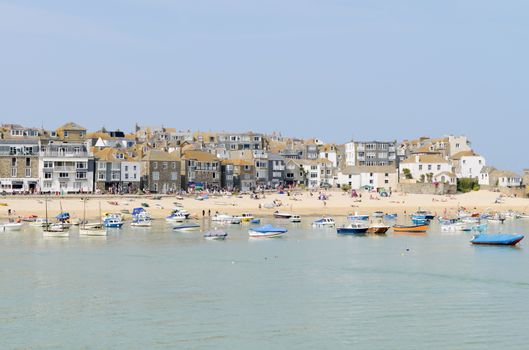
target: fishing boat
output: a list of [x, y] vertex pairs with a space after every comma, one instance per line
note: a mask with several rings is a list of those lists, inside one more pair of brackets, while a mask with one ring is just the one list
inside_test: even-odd
[[428, 225], [430, 224], [430, 220], [429, 219], [421, 218], [422, 219], [416, 218], [412, 218], [412, 220], [411, 220], [414, 225]]
[[294, 214], [282, 212], [276, 211], [274, 212], [274, 216], [275, 218], [284, 219], [290, 219], [293, 215]]
[[249, 222], [254, 219], [254, 216], [252, 214], [248, 213], [244, 213], [239, 216], [236, 216], [233, 218], [238, 219], [242, 222]]
[[286, 228], [278, 227], [274, 227], [273, 225], [269, 224], [257, 228], [253, 228], [249, 230], [249, 237], [263, 238], [280, 237], [284, 235], [288, 230]]
[[385, 234], [390, 228], [391, 227], [382, 223], [375, 223], [368, 226], [367, 233], [378, 234]]
[[335, 225], [335, 221], [333, 218], [329, 217], [324, 217], [320, 219], [314, 221], [312, 225], [315, 227], [334, 227]]
[[143, 207], [138, 207], [133, 209], [133, 214], [132, 212], [133, 219], [131, 223], [132, 228], [133, 227], [150, 227], [151, 225], [151, 218], [149, 214], [147, 213]]
[[20, 231], [23, 225], [23, 223], [17, 222], [8, 222], [4, 223], [0, 223], [0, 230], [3, 231]]
[[420, 219], [433, 220], [435, 217], [435, 215], [428, 211], [419, 210], [411, 214], [412, 219]]
[[429, 225], [394, 225], [393, 228], [394, 232], [427, 232]]
[[290, 222], [295, 223], [300, 223], [301, 221], [301, 217], [298, 215], [292, 215], [289, 219]]
[[229, 234], [224, 231], [218, 230], [213, 230], [204, 233], [203, 237], [208, 240], [224, 240], [226, 239], [228, 235]]
[[103, 221], [103, 226], [107, 228], [120, 228], [122, 227], [124, 223], [120, 216], [107, 216]]
[[86, 198], [84, 198], [83, 203], [83, 222], [81, 226], [80, 224], [79, 231], [79, 235], [92, 236], [107, 236], [107, 230], [103, 226], [101, 219], [101, 206], [99, 202], [99, 223], [87, 223], [86, 218]]
[[166, 221], [171, 223], [172, 222], [184, 222], [186, 219], [187, 218], [185, 214], [178, 212], [173, 212], [173, 213], [165, 218]]
[[36, 218], [35, 221], [29, 223], [30, 226], [39, 227], [44, 227], [50, 224], [47, 222], [46, 218]]
[[177, 213], [178, 214], [184, 215], [187, 220], [191, 214], [186, 210], [180, 207], [176, 207], [176, 205], [173, 209], [171, 214]]
[[347, 235], [352, 235], [363, 234], [367, 233], [368, 229], [368, 225], [363, 222], [361, 222], [357, 221], [352, 223], [347, 226], [337, 228], [337, 232], [338, 234]]
[[384, 216], [384, 212], [380, 211], [376, 211], [372, 214], [373, 218], [383, 218]]
[[523, 239], [525, 235], [519, 234], [479, 234], [474, 236], [470, 242], [473, 244], [480, 245], [515, 245]]
[[355, 221], [359, 220], [362, 221], [366, 221], [369, 219], [369, 215], [363, 214], [358, 214], [356, 211], [354, 215], [352, 214], [348, 215], [347, 218], [348, 220]]
[[504, 214], [496, 213], [493, 215], [488, 217], [488, 219], [487, 219], [489, 223], [499, 223], [503, 224], [506, 219]]

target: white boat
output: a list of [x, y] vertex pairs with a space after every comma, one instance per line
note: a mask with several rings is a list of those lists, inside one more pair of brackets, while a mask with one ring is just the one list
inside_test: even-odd
[[324, 217], [322, 218], [317, 220], [313, 222], [313, 226], [318, 227], [334, 227], [335, 225], [335, 221], [333, 218], [329, 217]]
[[472, 224], [461, 222], [455, 222], [457, 223], [442, 224], [440, 225], [441, 231], [446, 232], [453, 232], [464, 231], [469, 230], [472, 226]]
[[295, 223], [300, 223], [301, 221], [301, 217], [298, 215], [292, 215], [289, 220], [290, 222]]
[[[103, 226], [103, 222], [93, 223], [86, 223], [86, 197], [83, 201], [83, 223], [79, 229], [79, 235], [92, 236], [107, 236], [107, 230]], [[99, 203], [99, 216], [101, 221], [101, 205]]]
[[51, 224], [44, 218], [36, 218], [36, 220], [29, 223], [30, 226], [39, 227], [46, 227], [44, 226]]
[[185, 221], [187, 217], [185, 214], [177, 212], [173, 212], [171, 215], [166, 217], [165, 219], [166, 221], [171, 223], [174, 222], [183, 222]]
[[211, 221], [218, 222], [225, 222], [233, 220], [234, 218], [233, 216], [226, 214], [215, 214], [211, 219]]
[[244, 213], [242, 214], [233, 218], [238, 219], [242, 222], [248, 222], [254, 219], [254, 216], [252, 214], [248, 213]]
[[204, 233], [204, 235], [203, 235], [206, 240], [225, 240], [228, 235], [225, 231], [215, 230], [217, 229], [210, 231]]
[[290, 219], [293, 215], [294, 214], [282, 212], [276, 211], [274, 213], [274, 217], [277, 218], [286, 219]]
[[5, 231], [20, 231], [23, 225], [23, 223], [18, 223], [14, 222], [12, 223], [8, 222], [10, 223], [1, 223], [0, 226], [0, 230]]
[[192, 224], [187, 224], [177, 225], [173, 226], [173, 230], [176, 231], [192, 231], [200, 229], [200, 225], [191, 223]]
[[43, 229], [43, 236], [46, 237], [69, 237], [70, 233], [69, 231], [69, 227], [64, 226], [62, 223], [55, 223], [50, 225], [46, 228], [45, 226]]
[[131, 226], [134, 227], [151, 227], [151, 219], [149, 218], [136, 218], [131, 222]]

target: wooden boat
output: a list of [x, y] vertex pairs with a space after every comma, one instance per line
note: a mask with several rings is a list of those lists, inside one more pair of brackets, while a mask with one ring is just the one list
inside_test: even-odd
[[394, 232], [427, 232], [429, 226], [427, 225], [394, 225], [393, 228]]
[[365, 223], [361, 222], [354, 222], [344, 227], [337, 228], [337, 234], [348, 235], [354, 235], [363, 234], [367, 233], [368, 227]]
[[390, 226], [382, 224], [373, 224], [369, 226], [367, 230], [367, 233], [380, 234], [384, 234], [389, 230]]
[[479, 234], [474, 236], [470, 242], [477, 245], [508, 245], [512, 246], [515, 245], [523, 239], [525, 235], [519, 234]]

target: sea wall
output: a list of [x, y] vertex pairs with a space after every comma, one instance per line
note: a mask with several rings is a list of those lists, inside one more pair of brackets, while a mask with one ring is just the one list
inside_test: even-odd
[[442, 183], [432, 184], [434, 183], [399, 183], [398, 187], [397, 187], [400, 192], [419, 194], [443, 195], [446, 194], [455, 194], [457, 191], [457, 185], [450, 185]]

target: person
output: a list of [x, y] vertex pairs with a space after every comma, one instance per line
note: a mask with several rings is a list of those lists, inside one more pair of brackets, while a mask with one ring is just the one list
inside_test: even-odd
[[211, 216], [211, 211], [212, 210], [208, 209], [208, 216]]
[[205, 215], [205, 210], [202, 210], [202, 214], [204, 218]]
[[8, 209], [8, 215], [11, 216], [11, 209]]

